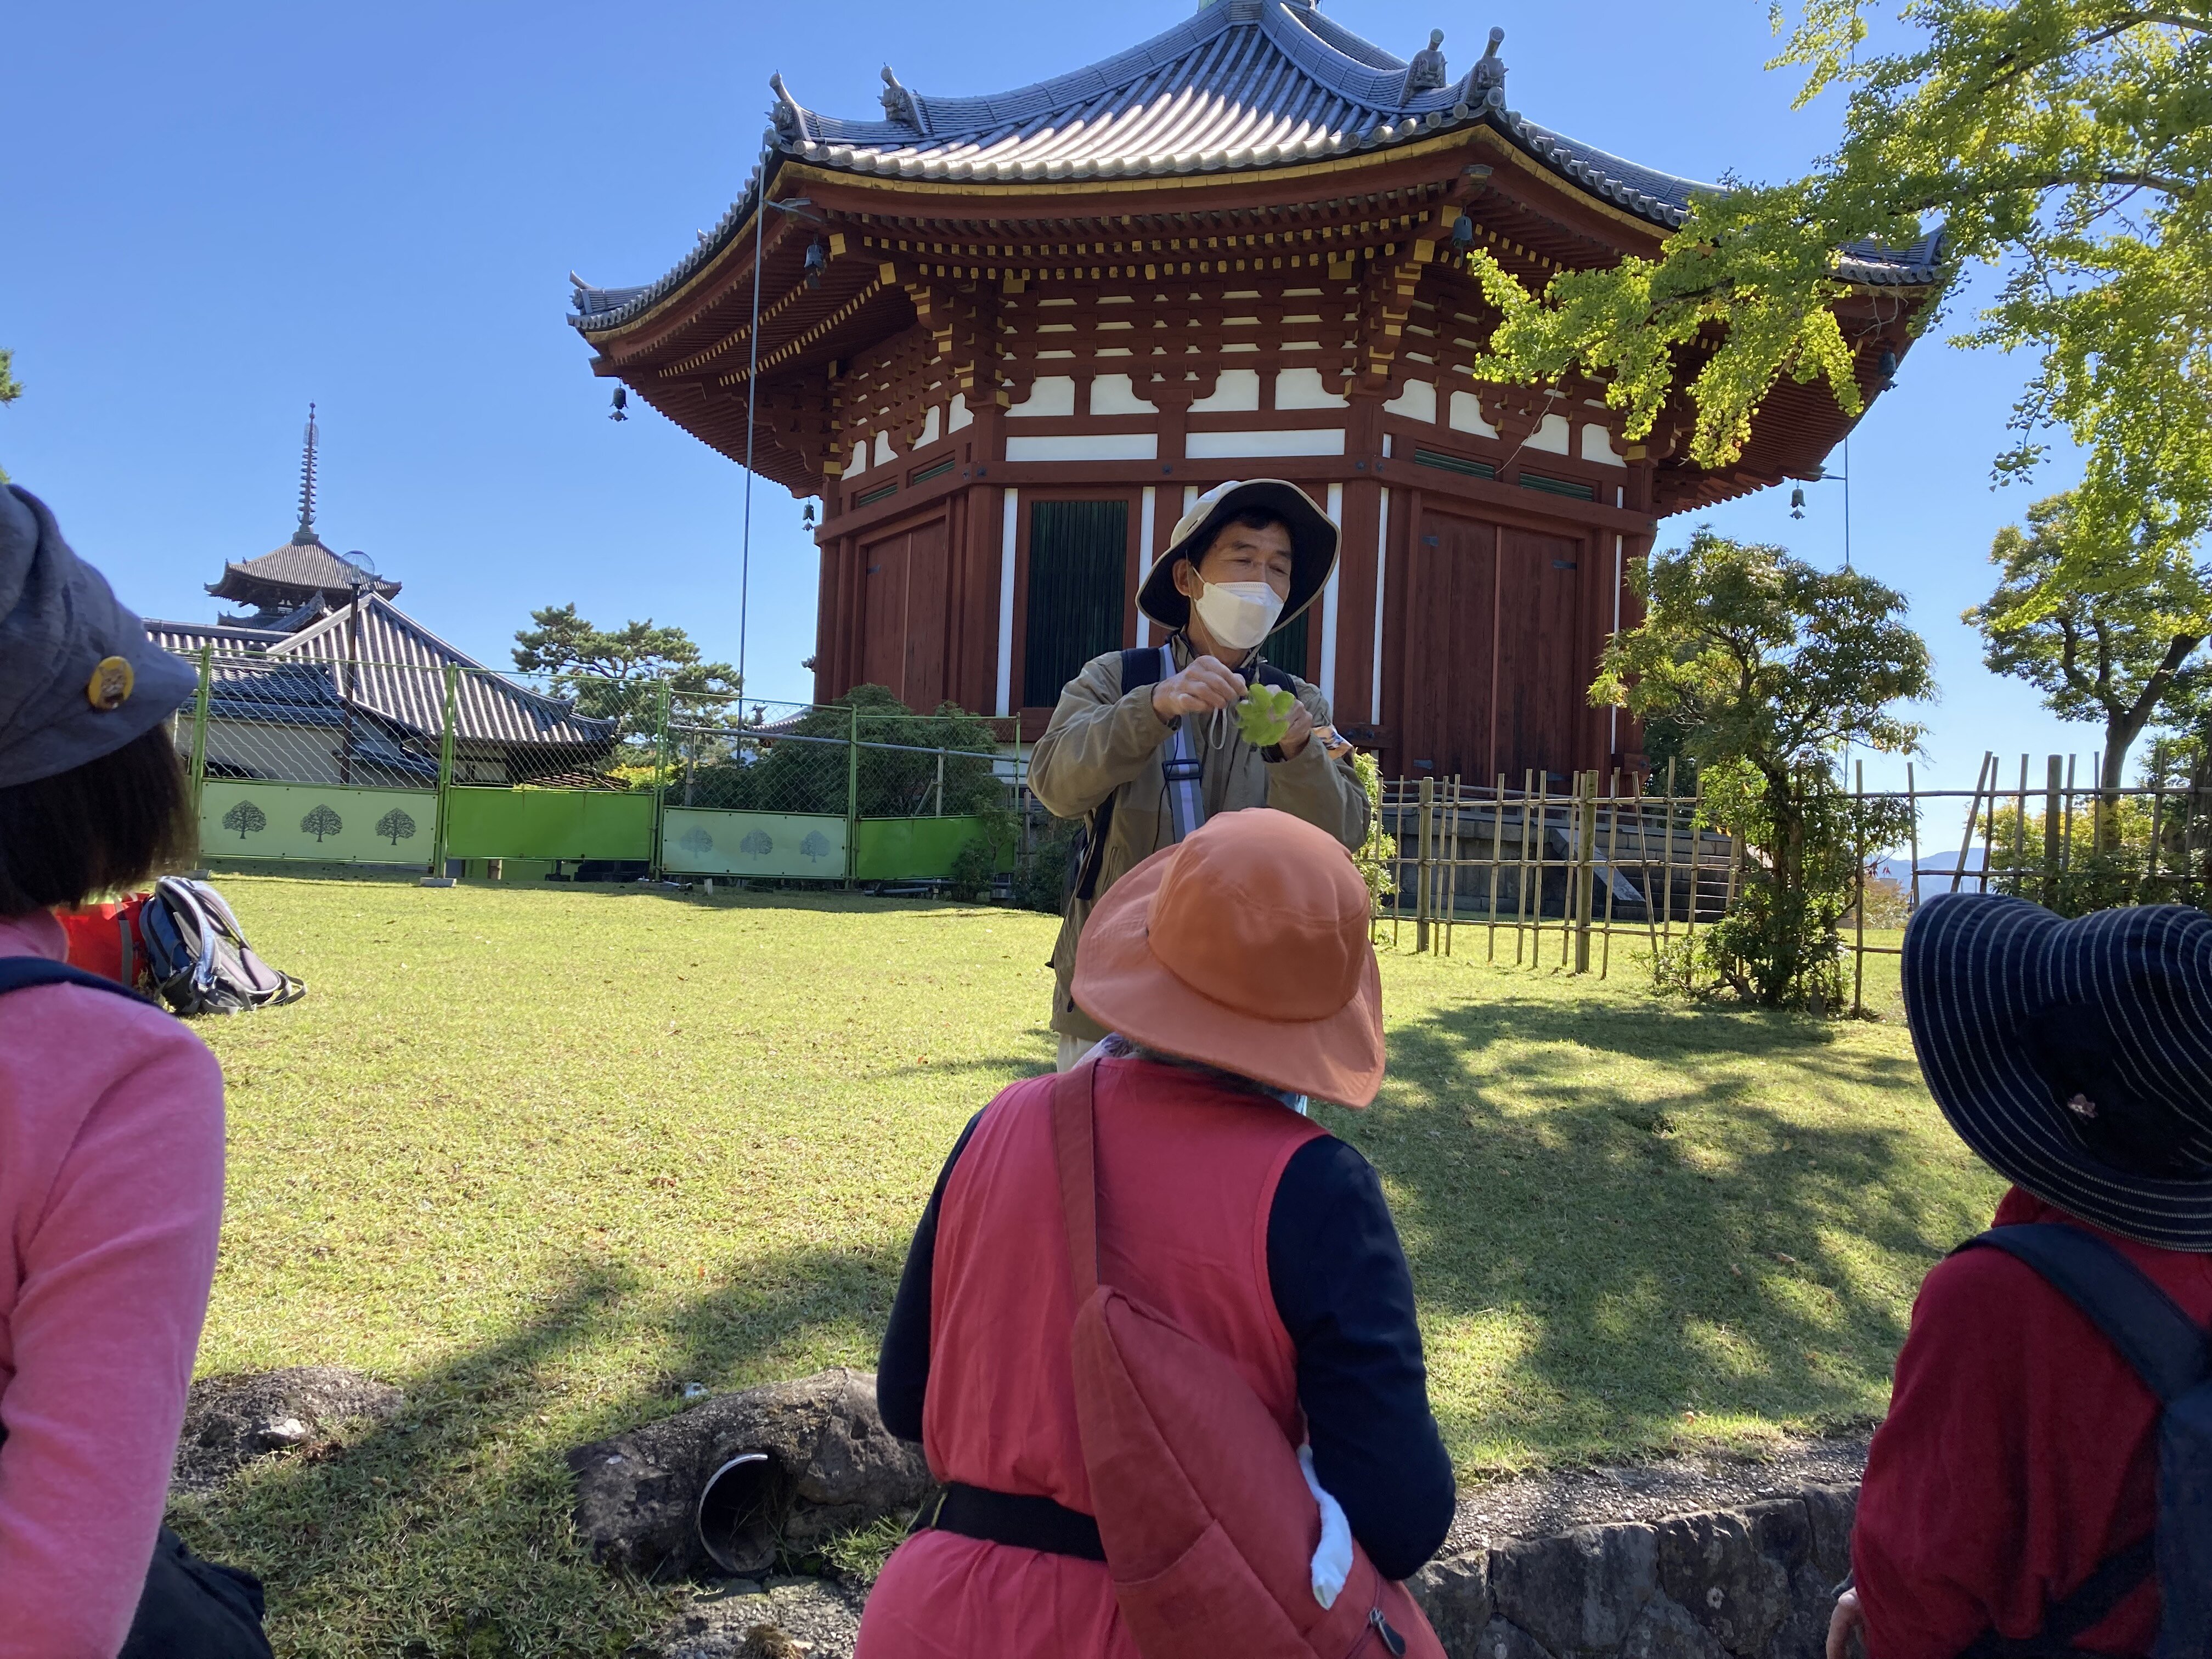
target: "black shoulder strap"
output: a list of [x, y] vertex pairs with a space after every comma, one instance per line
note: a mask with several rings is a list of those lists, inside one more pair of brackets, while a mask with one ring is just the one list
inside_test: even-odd
[[1273, 688], [1296, 693], [1296, 682], [1293, 677], [1273, 665], [1261, 661], [1255, 664], [1255, 675], [1261, 684]]
[[2063, 1293], [2104, 1334], [2165, 1406], [2212, 1377], [2212, 1340], [2164, 1291], [2115, 1249], [2078, 1228], [2058, 1224], [2032, 1224], [1991, 1228], [1960, 1248], [1996, 1248], [2025, 1262]]
[[0, 994], [16, 990], [57, 984], [70, 984], [113, 993], [142, 1002], [147, 1000], [135, 990], [117, 981], [62, 963], [35, 957], [0, 957]]
[[1157, 684], [1163, 677], [1163, 660], [1158, 646], [1125, 648], [1121, 653], [1121, 683], [1123, 694], [1138, 687]]

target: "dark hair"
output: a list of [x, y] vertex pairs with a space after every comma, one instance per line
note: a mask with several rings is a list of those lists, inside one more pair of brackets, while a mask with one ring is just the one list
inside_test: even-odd
[[[2101, 1007], [2062, 1003], [2045, 1006], [2031, 1016], [2021, 1034], [2023, 1053], [2046, 1085], [2073, 1138], [2094, 1158], [2130, 1174], [2157, 1178], [2189, 1178], [2202, 1175], [2204, 1167], [2190, 1153], [2191, 1127], [2169, 1106], [2130, 1087], [2124, 1074], [2117, 1039]], [[2165, 1001], [2157, 987], [2138, 984], [2133, 989], [2154, 1000]]]
[[0, 918], [82, 902], [95, 896], [132, 887], [149, 875], [186, 860], [197, 843], [197, 829], [190, 815], [190, 793], [166, 720], [114, 751], [56, 775], [0, 789]]
[[1233, 527], [1258, 530], [1272, 527], [1282, 528], [1287, 535], [1291, 533], [1289, 524], [1282, 516], [1265, 507], [1251, 507], [1239, 511], [1217, 525], [1206, 546], [1194, 552], [1187, 551], [1179, 562], [1189, 563], [1195, 571], [1228, 531]]

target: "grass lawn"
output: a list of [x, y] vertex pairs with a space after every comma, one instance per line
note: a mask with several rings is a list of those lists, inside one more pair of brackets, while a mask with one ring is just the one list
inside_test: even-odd
[[[224, 1248], [200, 1363], [204, 1374], [321, 1362], [360, 1367], [405, 1389], [405, 1414], [331, 1457], [264, 1464], [178, 1517], [195, 1542], [268, 1578], [277, 1650], [303, 1656], [614, 1655], [666, 1617], [665, 1593], [618, 1583], [580, 1556], [568, 1533], [565, 1449], [677, 1407], [685, 1382], [726, 1389], [841, 1364], [870, 1367], [913, 1221], [959, 1127], [1006, 1081], [1048, 1066], [1049, 917], [1006, 910], [787, 895], [678, 898], [634, 890], [465, 887], [222, 876], [257, 946], [312, 987], [298, 1007], [201, 1026], [229, 1080], [231, 1168]], [[1485, 964], [1483, 929], [1462, 926], [1450, 960], [1384, 955], [1393, 1072], [1374, 1110], [1322, 1114], [1383, 1171], [1420, 1289], [1436, 1407], [1462, 1473], [1599, 1459], [1688, 1443], [1737, 1443], [1878, 1414], [1917, 1279], [1942, 1251], [1982, 1224], [2000, 1189], [1949, 1135], [1923, 1091], [1895, 1007], [1893, 958], [1869, 970], [1869, 999], [1891, 1021], [1844, 1025], [1654, 1000], [1620, 938], [1607, 983]]]

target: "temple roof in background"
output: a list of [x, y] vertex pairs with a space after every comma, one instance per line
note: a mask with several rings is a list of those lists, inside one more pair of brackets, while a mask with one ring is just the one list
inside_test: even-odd
[[[1456, 77], [1434, 47], [1404, 60], [1353, 33], [1306, 0], [1217, 0], [1158, 36], [1092, 65], [999, 95], [945, 96], [908, 89], [886, 69], [879, 116], [853, 120], [806, 107], [779, 75], [767, 144], [742, 197], [674, 269], [650, 285], [607, 289], [576, 283], [574, 326], [595, 335], [635, 320], [711, 261], [750, 219], [767, 167], [781, 157], [825, 169], [944, 185], [1246, 173], [1388, 149], [1455, 130], [1485, 125], [1575, 189], [1644, 221], [1661, 235], [1680, 225], [1695, 195], [1720, 189], [1617, 156], [1540, 125], [1507, 106], [1498, 40]], [[1939, 279], [1940, 240], [1932, 235], [1906, 251], [1860, 244], [1845, 250], [1839, 275], [1856, 283], [1921, 286]]]
[[227, 563], [222, 580], [205, 589], [212, 596], [266, 607], [279, 594], [289, 610], [319, 596], [333, 607], [349, 603], [356, 583], [389, 599], [402, 591], [398, 580], [364, 575], [361, 569], [330, 550], [309, 530], [304, 541], [298, 536], [255, 560]]

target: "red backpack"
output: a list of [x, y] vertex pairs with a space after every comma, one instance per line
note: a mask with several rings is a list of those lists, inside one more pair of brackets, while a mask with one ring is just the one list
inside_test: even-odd
[[1320, 1534], [1320, 1517], [1293, 1449], [1272, 1414], [1229, 1360], [1179, 1329], [1169, 1318], [1097, 1279], [1094, 1098], [1096, 1060], [1062, 1076], [1053, 1093], [1055, 1153], [1078, 1303], [1072, 1341], [1078, 1423], [1098, 1527], [1120, 1610], [1143, 1659], [1445, 1659], [1440, 1643], [1403, 1584], [1383, 1579], [1356, 1542], [1352, 1572], [1330, 1609], [1321, 1608], [1310, 1588], [1310, 1564]]

